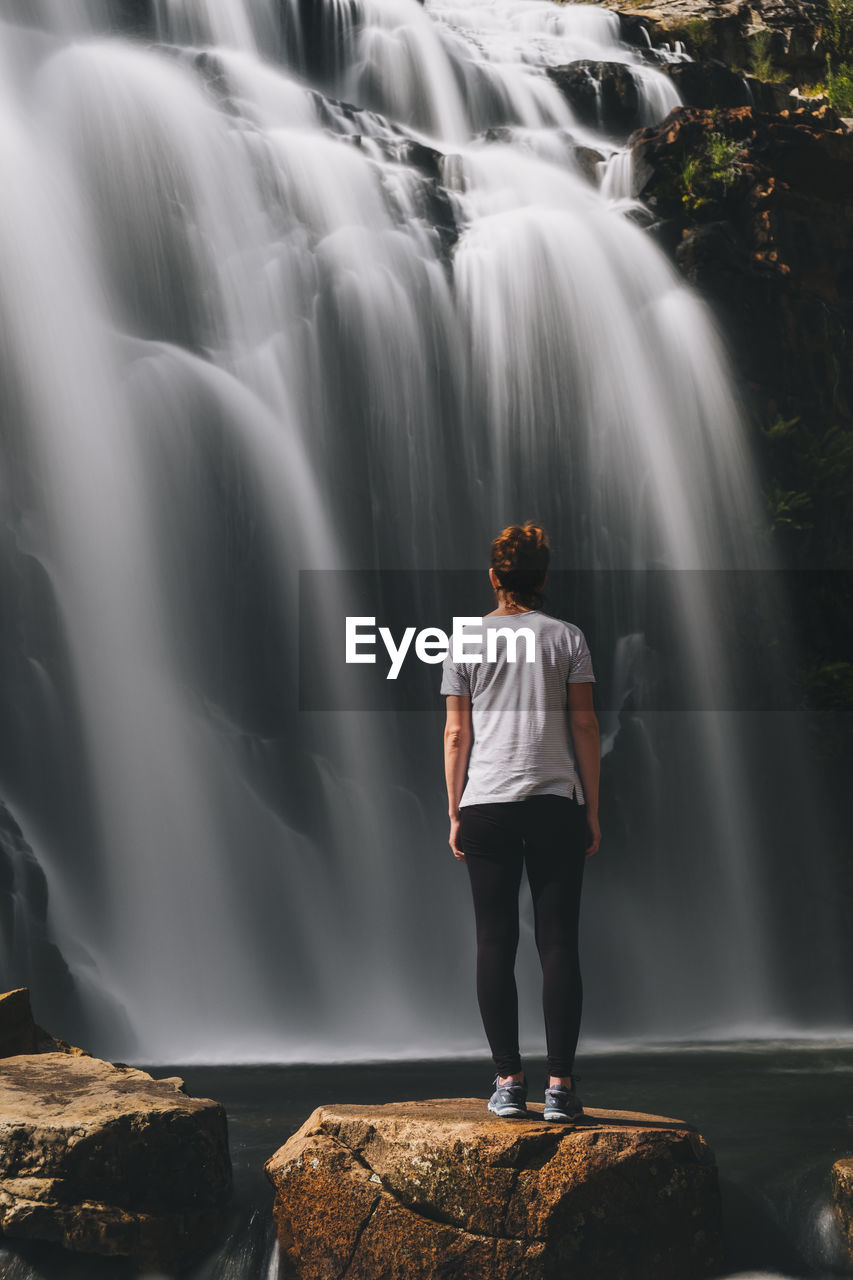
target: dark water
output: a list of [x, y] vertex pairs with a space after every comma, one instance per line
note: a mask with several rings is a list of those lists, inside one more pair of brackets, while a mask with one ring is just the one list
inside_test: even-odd
[[[714, 1150], [719, 1168], [727, 1243], [725, 1275], [755, 1274], [826, 1279], [844, 1273], [829, 1205], [829, 1173], [834, 1160], [853, 1151], [853, 1045], [669, 1050], [581, 1056], [578, 1060], [579, 1093], [591, 1106], [642, 1110], [681, 1118], [699, 1127]], [[315, 1106], [325, 1102], [368, 1103], [447, 1096], [488, 1097], [494, 1070], [486, 1058], [475, 1061], [433, 1061], [317, 1066], [152, 1067], [153, 1076], [182, 1075], [188, 1093], [216, 1098], [227, 1107], [236, 1192], [222, 1245], [203, 1262], [184, 1274], [190, 1280], [282, 1280], [271, 1224], [272, 1189], [263, 1172], [263, 1162], [297, 1129]], [[140, 1273], [127, 1262], [76, 1256], [51, 1246], [0, 1247], [0, 1276], [5, 1280], [53, 1280], [120, 1280]], [[544, 1079], [545, 1061], [526, 1061], [533, 1097]]]

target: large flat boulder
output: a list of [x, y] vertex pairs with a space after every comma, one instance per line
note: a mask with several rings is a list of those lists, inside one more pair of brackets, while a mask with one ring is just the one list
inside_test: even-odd
[[218, 1101], [185, 1095], [180, 1078], [155, 1079], [146, 1072], [67, 1052], [42, 1052], [5, 1057], [0, 1068], [0, 1234], [8, 1237], [52, 1241], [72, 1250], [130, 1256], [155, 1267], [189, 1258], [216, 1240], [223, 1220], [222, 1207], [230, 1197], [232, 1178], [225, 1109]]
[[719, 1195], [714, 1157], [698, 1130], [679, 1120], [620, 1111], [589, 1110], [583, 1125], [569, 1129], [537, 1118], [508, 1121], [489, 1116], [482, 1099], [449, 1099], [367, 1106], [321, 1105], [263, 1167], [276, 1191], [274, 1210], [279, 1240], [302, 1280], [559, 1280], [689, 1280], [719, 1271], [722, 1254]]

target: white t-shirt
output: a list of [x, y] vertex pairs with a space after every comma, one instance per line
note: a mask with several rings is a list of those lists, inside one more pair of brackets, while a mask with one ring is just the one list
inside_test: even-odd
[[[468, 777], [459, 806], [524, 799], [532, 795], [554, 794], [585, 801], [576, 765], [568, 721], [568, 683], [595, 682], [589, 648], [580, 628], [535, 609], [524, 613], [483, 618], [483, 647], [466, 640], [466, 651], [483, 652], [483, 661], [454, 662], [451, 649], [444, 661], [440, 694], [471, 697], [473, 740], [468, 766]], [[499, 633], [495, 639], [495, 662], [486, 661], [486, 630], [490, 628], [528, 628], [534, 635], [535, 662], [525, 662], [525, 637], [517, 637], [515, 661], [507, 661], [507, 637]]]

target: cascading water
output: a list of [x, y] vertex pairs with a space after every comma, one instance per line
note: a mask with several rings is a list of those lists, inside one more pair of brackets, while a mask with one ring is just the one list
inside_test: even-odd
[[[766, 568], [751, 466], [719, 343], [707, 315], [623, 208], [630, 180], [619, 144], [579, 124], [545, 70], [580, 58], [629, 64], [649, 121], [678, 103], [673, 83], [621, 40], [615, 13], [545, 0], [284, 0], [162, 0], [40, 5], [37, 18], [4, 0], [0, 47], [10, 91], [0, 102], [0, 282], [4, 527], [0, 572], [21, 601], [5, 648], [21, 654], [0, 756], [3, 790], [49, 876], [53, 933], [78, 983], [88, 1026], [50, 1025], [98, 1052], [145, 1061], [296, 1059], [461, 1052], [482, 1047], [472, 988], [469, 896], [445, 848], [438, 715], [407, 714], [298, 711], [298, 570], [475, 567], [501, 525], [533, 514], [549, 528], [562, 566], [598, 571], [601, 619], [616, 617], [616, 570], [683, 569], [666, 614], [686, 668], [719, 690], [728, 669], [703, 571]], [[800, 903], [772, 887], [786, 855], [779, 832], [802, 833], [810, 786], [801, 756], [790, 756], [769, 791], [755, 757], [764, 740], [754, 718], [726, 711], [646, 711], [608, 726], [608, 759], [646, 779], [640, 813], [625, 789], [626, 836], [613, 875], [605, 845], [588, 879], [587, 1029], [593, 1036], [723, 1034], [805, 1024], [783, 943]], [[830, 971], [837, 944], [817, 890], [802, 927], [822, 929], [821, 1019], [837, 1017], [841, 995]], [[614, 637], [595, 665], [626, 689], [643, 640]], [[529, 1038], [539, 1037], [536, 961], [526, 954], [519, 977]], [[602, 189], [584, 177], [577, 147], [601, 153]], [[773, 802], [780, 820], [762, 831], [755, 815]], [[129, 10], [149, 36], [126, 37]]]

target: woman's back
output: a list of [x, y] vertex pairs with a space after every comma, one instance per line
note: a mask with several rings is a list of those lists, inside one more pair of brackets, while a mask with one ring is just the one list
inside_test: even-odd
[[498, 801], [510, 801], [543, 794], [563, 795], [585, 803], [567, 720], [567, 684], [594, 682], [590, 652], [580, 628], [536, 609], [510, 614], [489, 615], [482, 619], [482, 644], [467, 643], [466, 652], [482, 652], [482, 660], [454, 661], [452, 651], [444, 661], [441, 695], [470, 696], [473, 737], [467, 781], [459, 806]]

